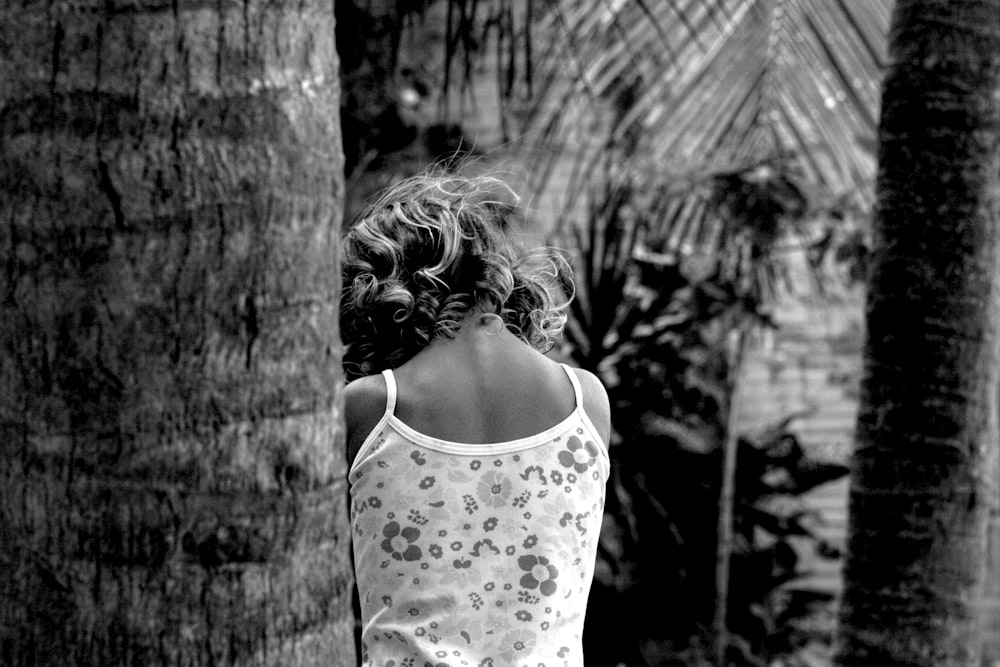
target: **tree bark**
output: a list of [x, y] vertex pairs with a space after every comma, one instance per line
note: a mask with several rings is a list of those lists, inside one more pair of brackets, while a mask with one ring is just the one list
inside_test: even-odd
[[147, 0], [0, 3], [0, 558], [0, 665], [354, 665], [352, 630], [337, 315], [339, 280], [336, 252], [343, 194], [333, 2], [171, 2]]
[[850, 499], [850, 523], [838, 660], [841, 665], [977, 665], [981, 634], [975, 611], [981, 585], [991, 481], [987, 463], [991, 448], [998, 447], [998, 383], [1000, 360], [998, 281], [1000, 262], [1000, 0], [898, 0], [890, 38], [891, 65], [883, 89], [874, 253], [869, 282], [864, 369]]

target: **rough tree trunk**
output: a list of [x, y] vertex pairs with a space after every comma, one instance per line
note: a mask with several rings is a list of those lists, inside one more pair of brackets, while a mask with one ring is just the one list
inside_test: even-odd
[[865, 362], [850, 503], [849, 557], [846, 563], [839, 661], [841, 665], [975, 665], [981, 637], [975, 611], [980, 589], [991, 481], [986, 465], [990, 449], [998, 446], [997, 407], [1000, 302], [998, 298], [1000, 223], [1000, 0], [898, 0], [891, 35], [892, 64], [884, 84], [875, 246], [869, 284]]
[[2, 665], [354, 665], [339, 385], [336, 243], [343, 196], [333, 2], [86, 2], [4, 2], [0, 7], [0, 640]]

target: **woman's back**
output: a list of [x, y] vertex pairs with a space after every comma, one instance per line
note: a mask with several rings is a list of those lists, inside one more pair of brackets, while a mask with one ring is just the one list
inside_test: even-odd
[[344, 366], [350, 382], [345, 392], [355, 570], [361, 599], [363, 661], [381, 667], [440, 667], [444, 665], [580, 665], [583, 621], [593, 572], [609, 466], [606, 444], [610, 428], [607, 396], [596, 377], [553, 362], [537, 351], [550, 348], [562, 332], [572, 285], [566, 262], [551, 249], [518, 250], [505, 232], [518, 210], [509, 190], [495, 177], [464, 177], [440, 172], [413, 177], [394, 186], [366, 209], [344, 237], [341, 325], [346, 348]]
[[[394, 371], [397, 384], [400, 388], [395, 407], [396, 417], [416, 430], [440, 439], [468, 443], [486, 443], [512, 440], [540, 432], [561, 420], [575, 408], [573, 391], [560, 365], [537, 352], [505, 330], [476, 322], [469, 325], [454, 339], [431, 345]], [[347, 393], [349, 432], [349, 459], [353, 459], [363, 439], [382, 416], [385, 403], [385, 384], [380, 376], [371, 376], [350, 384]], [[585, 411], [592, 416], [601, 436], [607, 441], [610, 428], [606, 396], [598, 380], [589, 374], [581, 372]]]
[[581, 665], [581, 633], [602, 515], [608, 467], [604, 438], [588, 415], [577, 372], [546, 359], [506, 333], [492, 334], [470, 327], [455, 340], [430, 347], [398, 370], [382, 373], [386, 402], [371, 432], [364, 438], [350, 473], [355, 561], [363, 614], [363, 658], [366, 664], [463, 664]]

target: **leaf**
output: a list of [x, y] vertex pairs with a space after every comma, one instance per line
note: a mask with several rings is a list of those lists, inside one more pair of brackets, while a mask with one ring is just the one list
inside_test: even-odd
[[668, 438], [679, 448], [686, 451], [699, 454], [708, 454], [716, 450], [720, 443], [708, 434], [700, 430], [684, 424], [674, 419], [653, 413], [646, 413], [643, 417], [641, 427], [644, 432], [651, 436]]

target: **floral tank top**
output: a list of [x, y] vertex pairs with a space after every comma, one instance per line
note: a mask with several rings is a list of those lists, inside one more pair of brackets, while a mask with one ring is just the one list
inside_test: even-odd
[[384, 371], [388, 397], [384, 416], [362, 444], [349, 474], [353, 544], [362, 619], [362, 663], [377, 667], [426, 667], [491, 666], [570, 667], [583, 665], [581, 636], [601, 525], [609, 465], [606, 447], [583, 409], [581, 389], [574, 371], [563, 365], [575, 392], [576, 409], [558, 424], [534, 436], [493, 444], [465, 444], [437, 439], [415, 431], [393, 415], [397, 390], [392, 371]]

